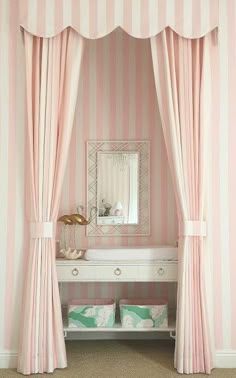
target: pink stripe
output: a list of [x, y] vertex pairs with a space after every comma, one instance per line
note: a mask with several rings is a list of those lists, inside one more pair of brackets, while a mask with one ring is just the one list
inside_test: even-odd
[[115, 300], [114, 287], [114, 282], [113, 284], [112, 282], [108, 284], [108, 297], [110, 298], [114, 298]]
[[94, 289], [95, 294], [95, 298], [100, 298], [102, 297], [101, 286], [102, 284], [97, 282], [96, 284], [95, 282], [95, 291]]
[[[199, 25], [201, 21], [201, 2], [199, 1], [192, 1], [192, 31], [193, 35], [198, 35]], [[184, 7], [180, 8], [183, 9], [183, 8]]]
[[77, 146], [76, 145], [76, 129], [77, 125], [75, 123], [73, 126], [71, 139], [69, 153], [69, 162], [68, 160], [69, 166], [69, 189], [70, 187], [69, 194], [69, 211], [72, 213], [76, 212], [76, 207], [75, 209], [76, 203], [76, 193], [75, 178], [78, 173], [77, 171], [76, 173], [76, 158], [75, 160]]
[[16, 210], [16, 161], [17, 163], [16, 154], [16, 85], [17, 79], [16, 74], [17, 72], [14, 66], [15, 62], [17, 62], [17, 39], [16, 41], [17, 29], [18, 2], [14, 0], [12, 5], [12, 9], [9, 15], [9, 19], [10, 35], [15, 37], [9, 40], [9, 60], [10, 64], [9, 75], [9, 96], [10, 102], [9, 113], [8, 158], [8, 206], [7, 229], [7, 248], [10, 253], [6, 253], [6, 287], [7, 289], [5, 293], [5, 325], [4, 329], [5, 337], [5, 346], [7, 350], [13, 348], [12, 339], [14, 337], [12, 328], [14, 309], [14, 292], [15, 270], [15, 254]]
[[141, 0], [141, 5], [140, 3], [141, 11], [141, 23], [140, 27], [141, 31], [141, 37], [147, 37], [149, 34], [149, 1], [145, 0]]
[[[140, 62], [141, 57], [139, 51], [139, 47], [140, 47], [136, 40], [134, 41], [135, 45], [134, 48], [135, 46], [134, 55], [136, 64], [135, 65], [135, 101], [135, 132], [134, 139], [136, 140], [140, 139], [140, 130], [142, 125], [141, 124], [142, 120], [140, 120], [141, 116], [140, 111], [141, 113], [141, 104], [139, 101], [140, 97], [138, 96], [143, 92], [137, 93], [140, 89], [141, 83], [138, 70], [139, 70], [140, 66]], [[143, 284], [139, 282], [135, 282], [135, 292], [138, 297], [141, 293]], [[143, 242], [144, 241], [137, 236], [132, 237], [134, 241], [134, 245], [142, 245]]]
[[[76, 198], [76, 191], [75, 178], [78, 173], [77, 171], [76, 173], [76, 152], [77, 148], [76, 141], [76, 129], [78, 126], [74, 120], [74, 122], [71, 138], [69, 151], [68, 156], [69, 179], [69, 209], [68, 209], [70, 213], [74, 213], [77, 211], [76, 207], [77, 203]], [[69, 228], [69, 235], [70, 239], [69, 244], [72, 248], [76, 248], [75, 241], [75, 229], [73, 225], [72, 228]], [[76, 285], [72, 283], [71, 282], [68, 286], [68, 294], [71, 299], [76, 298]], [[76, 116], [75, 119], [76, 121]]]
[[81, 285], [81, 297], [83, 298], [87, 298], [89, 297], [88, 290], [88, 285], [90, 284], [84, 283], [82, 284]]
[[[228, 106], [229, 128], [228, 126], [229, 133], [228, 137], [229, 143], [229, 149], [228, 153], [229, 163], [229, 232], [230, 258], [230, 264], [231, 268], [230, 275], [231, 299], [235, 297], [236, 281], [235, 269], [236, 263], [236, 235], [235, 231], [236, 217], [236, 202], [235, 198], [236, 188], [235, 160], [236, 142], [236, 130], [235, 126], [236, 112], [236, 108], [233, 101], [229, 101]], [[231, 36], [236, 35], [235, 14], [236, 7], [235, 6], [235, 2], [229, 2], [228, 9], [228, 51], [232, 53], [229, 54], [228, 67], [229, 88], [228, 99], [236, 99], [236, 80], [235, 57], [236, 52], [235, 41]], [[231, 348], [236, 350], [236, 326], [235, 322], [236, 316], [236, 300], [231, 300]]]
[[[148, 133], [149, 131], [150, 149], [150, 169], [151, 167], [150, 177], [156, 177], [156, 164], [153, 164], [155, 155], [155, 146], [157, 131], [155, 130], [159, 127], [157, 124], [157, 98], [155, 89], [153, 69], [150, 45], [149, 48], [149, 58], [150, 64], [149, 62], [148, 77], [148, 118], [147, 123], [149, 126]], [[150, 241], [151, 244], [155, 244], [156, 238], [155, 236], [157, 231], [156, 228], [157, 220], [159, 216], [159, 211], [150, 211], [151, 218], [150, 225], [150, 230], [151, 234]], [[153, 180], [150, 180], [150, 204], [156, 203], [156, 190], [154, 186]], [[159, 162], [156, 163], [159, 164]]]
[[[60, 30], [60, 25], [62, 25], [63, 21], [63, 0], [54, 0], [54, 6], [56, 11], [54, 13], [54, 20], [55, 30]], [[74, 11], [73, 14], [72, 12], [73, 16], [74, 16]]]
[[[175, 24], [176, 30], [178, 30], [183, 36], [184, 28], [184, 0], [178, 0], [178, 4], [175, 8]], [[199, 2], [198, 2], [199, 4], [201, 3]]]
[[122, 284], [121, 282], [121, 298], [127, 298], [128, 294], [128, 283], [123, 282]]
[[37, 33], [38, 31], [39, 35], [43, 35], [43, 31], [45, 30], [45, 19], [46, 21], [45, 13], [46, 3], [45, 5], [46, 0], [41, 0], [41, 1], [37, 3]]
[[106, 29], [110, 31], [111, 30], [114, 28], [114, 24], [115, 6], [115, 0], [106, 0]]
[[[71, 213], [75, 213], [76, 211], [76, 192], [75, 190], [76, 188], [74, 179], [77, 173], [76, 170], [76, 158], [75, 160], [76, 152], [76, 132], [75, 123], [72, 130], [72, 135], [71, 139], [69, 152], [68, 156], [69, 178], [69, 212]], [[75, 248], [75, 239], [74, 241], [75, 233], [75, 229], [73, 225], [69, 230], [70, 241], [69, 244], [72, 248]], [[68, 287], [69, 297], [73, 299], [74, 298], [76, 297], [76, 286], [73, 284], [69, 284]]]
[[110, 75], [109, 79], [110, 85], [110, 98], [109, 119], [109, 129], [110, 140], [114, 140], [116, 137], [116, 110], [117, 112], [116, 105], [116, 70], [117, 50], [116, 33], [112, 33], [109, 38], [109, 49], [110, 71], [109, 69]]
[[[26, 115], [27, 113], [26, 104], [26, 100], [25, 102], [24, 113], [25, 119], [24, 136], [25, 134], [24, 162], [24, 202], [23, 206], [25, 218], [24, 219], [23, 236], [24, 234], [23, 242], [23, 246], [22, 277], [22, 293], [24, 293], [26, 289], [26, 282], [25, 278], [27, 274], [27, 268], [29, 256], [30, 246], [30, 239], [29, 226], [28, 222], [30, 218], [29, 214], [30, 214], [31, 210], [30, 201], [29, 202], [30, 194], [30, 161], [29, 150], [26, 146], [28, 142], [27, 137], [28, 139], [27, 126], [27, 119]], [[25, 304], [25, 298], [23, 294], [22, 298], [21, 311]], [[22, 340], [23, 329], [21, 327], [19, 335], [19, 340]], [[24, 95], [25, 97], [25, 92]]]
[[[83, 88], [81, 101], [83, 101], [83, 130], [84, 136], [83, 134], [84, 145], [89, 140], [90, 136], [89, 132], [90, 128], [90, 103], [89, 98], [90, 100], [89, 79], [89, 45], [90, 41], [86, 40], [85, 43], [84, 55], [83, 62], [83, 67], [82, 76], [81, 74]], [[87, 191], [86, 187], [83, 184], [82, 188], [83, 196], [83, 204], [87, 204], [87, 199], [86, 195]], [[85, 167], [84, 177], [86, 177], [85, 173], [87, 172], [87, 162], [85, 150], [83, 155], [84, 159], [84, 162], [83, 166]], [[84, 238], [85, 246], [88, 246], [88, 240], [84, 235]], [[84, 232], [85, 234], [85, 229]]]
[[[80, 12], [80, 0], [75, 0], [77, 1], [72, 1], [72, 24], [74, 25], [78, 25], [79, 28], [80, 26], [81, 15]], [[55, 13], [57, 13], [56, 11]]]
[[143, 93], [142, 88], [142, 70], [143, 60], [142, 47], [142, 43], [143, 42], [138, 39], [134, 39], [135, 47], [135, 119], [136, 133], [136, 137], [137, 141], [142, 139], [143, 117], [143, 97], [141, 94]]
[[130, 26], [132, 25], [132, 0], [123, 0], [123, 21], [124, 19], [123, 26], [124, 30], [129, 31], [131, 30]]
[[168, 162], [167, 157], [165, 144], [163, 139], [161, 146], [161, 157], [160, 155], [161, 163], [161, 221], [162, 219], [161, 226], [161, 242], [162, 244], [166, 244], [167, 242], [168, 218], [168, 204], [167, 202], [168, 198], [167, 177]]
[[96, 89], [95, 87], [96, 93], [96, 126], [97, 132], [96, 132], [98, 141], [103, 139], [103, 121], [104, 107], [103, 103], [104, 95], [104, 72], [103, 65], [104, 67], [103, 55], [104, 43], [104, 39], [103, 39], [96, 41]]
[[130, 37], [125, 33], [123, 33], [123, 115], [122, 113], [123, 119], [123, 135], [125, 140], [128, 140], [129, 134], [129, 114], [130, 110], [129, 101], [129, 83], [130, 85], [129, 76], [130, 61], [129, 58], [129, 47]]

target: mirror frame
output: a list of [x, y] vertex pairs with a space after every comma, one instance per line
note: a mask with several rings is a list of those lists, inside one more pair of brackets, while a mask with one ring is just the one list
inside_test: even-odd
[[139, 212], [139, 224], [113, 225], [97, 225], [97, 215], [93, 214], [90, 224], [86, 228], [86, 235], [95, 237], [102, 236], [146, 236], [150, 235], [150, 141], [87, 141], [87, 216], [89, 216], [90, 210], [92, 207], [97, 206], [97, 194], [98, 172], [97, 156], [98, 152], [139, 152], [139, 196], [138, 200]]

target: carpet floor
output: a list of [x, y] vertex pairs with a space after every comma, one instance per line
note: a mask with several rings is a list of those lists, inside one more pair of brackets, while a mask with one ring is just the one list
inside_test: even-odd
[[[95, 341], [91, 340], [89, 341], [67, 341], [67, 346], [68, 368], [54, 371], [53, 377], [84, 378], [162, 378], [182, 377], [182, 375], [177, 374], [173, 366], [174, 342], [167, 340], [153, 340], [143, 341], [139, 340], [135, 341], [120, 340], [116, 341], [106, 340]], [[223, 378], [236, 377], [236, 369], [214, 369], [211, 375], [212, 378], [215, 377]], [[3, 378], [22, 376], [13, 369], [0, 369], [0, 377]], [[185, 376], [199, 378], [208, 376], [203, 374], [191, 375]], [[42, 375], [31, 375], [31, 377], [48, 377], [47, 373]]]

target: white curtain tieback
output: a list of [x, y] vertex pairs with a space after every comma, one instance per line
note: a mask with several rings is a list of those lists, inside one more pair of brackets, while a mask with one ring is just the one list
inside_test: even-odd
[[55, 236], [56, 224], [55, 222], [32, 222], [30, 223], [31, 233], [31, 237], [34, 238], [52, 238]]
[[188, 220], [180, 223], [179, 228], [179, 235], [182, 236], [198, 236], [203, 237], [207, 236], [207, 222], [205, 221], [196, 221]]

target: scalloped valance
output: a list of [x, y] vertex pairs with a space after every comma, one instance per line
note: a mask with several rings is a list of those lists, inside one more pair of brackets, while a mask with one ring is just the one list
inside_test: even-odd
[[149, 38], [159, 33], [164, 29], [169, 26], [178, 34], [187, 38], [200, 38], [218, 26], [219, 16], [219, 7], [218, 0], [20, 0], [20, 25], [29, 32], [34, 35], [42, 37], [52, 37], [59, 33], [67, 27], [71, 27], [76, 30], [79, 34], [89, 39], [96, 39], [104, 36], [108, 34], [118, 27], [120, 27], [130, 35], [137, 38]]

